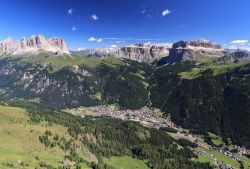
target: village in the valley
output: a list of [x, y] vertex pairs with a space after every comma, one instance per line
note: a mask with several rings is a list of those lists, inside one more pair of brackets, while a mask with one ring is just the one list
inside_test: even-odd
[[114, 118], [117, 118], [125, 120], [130, 120], [138, 122], [145, 126], [149, 127], [160, 128], [170, 128], [176, 130], [174, 133], [168, 132], [173, 138], [178, 139], [182, 138], [190, 141], [196, 144], [198, 146], [195, 149], [196, 155], [208, 158], [212, 161], [216, 168], [223, 169], [232, 169], [236, 168], [236, 167], [225, 162], [218, 158], [218, 156], [223, 156], [237, 162], [241, 165], [247, 162], [241, 159], [249, 158], [250, 151], [243, 147], [235, 145], [231, 145], [227, 147], [223, 146], [223, 147], [213, 145], [209, 145], [209, 144], [205, 142], [202, 136], [193, 134], [189, 132], [189, 131], [178, 126], [171, 121], [169, 117], [163, 117], [161, 112], [159, 109], [155, 109], [144, 107], [139, 110], [120, 110], [115, 106], [96, 106], [94, 107], [83, 107], [72, 109], [66, 110], [70, 113], [79, 116], [83, 118], [87, 116], [106, 116]]

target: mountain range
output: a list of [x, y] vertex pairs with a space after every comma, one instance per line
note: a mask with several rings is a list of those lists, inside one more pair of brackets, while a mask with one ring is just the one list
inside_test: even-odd
[[78, 51], [71, 51], [71, 53], [81, 56], [88, 57], [96, 57], [100, 58], [114, 56], [148, 63], [152, 63], [160, 60], [159, 64], [169, 64], [184, 61], [196, 61], [204, 59], [212, 59], [219, 60], [216, 62], [236, 62], [242, 60], [249, 60], [249, 52], [242, 50], [231, 50], [222, 48], [220, 45], [208, 40], [204, 39], [200, 39], [192, 42], [182, 40], [173, 44], [145, 44], [139, 43], [134, 45], [130, 45], [119, 48], [105, 48], [89, 49]]
[[4, 56], [13, 55], [27, 55], [38, 54], [42, 52], [59, 55], [67, 55], [74, 54], [79, 56], [88, 57], [95, 57], [100, 58], [114, 56], [122, 58], [134, 60], [142, 62], [151, 63], [161, 60], [160, 64], [166, 64], [189, 60], [192, 61], [196, 61], [200, 59], [209, 58], [217, 58], [218, 62], [225, 61], [229, 62], [233, 62], [241, 60], [249, 60], [249, 53], [245, 51], [236, 51], [224, 49], [219, 45], [211, 41], [204, 39], [197, 40], [191, 42], [182, 40], [173, 44], [149, 44], [137, 43], [139, 44], [125, 46], [120, 48], [114, 47], [105, 48], [89, 49], [78, 51], [69, 51], [66, 42], [62, 38], [56, 37], [50, 38], [47, 41], [43, 35], [32, 35], [27, 41], [24, 36], [20, 41], [9, 38], [1, 42], [0, 43], [0, 55]]
[[9, 38], [1, 42], [0, 43], [0, 55], [19, 55], [30, 54], [34, 54], [42, 52], [46, 52], [60, 55], [63, 54], [70, 54], [67, 45], [63, 39], [62, 38], [54, 37], [47, 40], [45, 38], [43, 35], [32, 35], [27, 41], [25, 37], [23, 37], [19, 42], [18, 40], [14, 40], [11, 38]]

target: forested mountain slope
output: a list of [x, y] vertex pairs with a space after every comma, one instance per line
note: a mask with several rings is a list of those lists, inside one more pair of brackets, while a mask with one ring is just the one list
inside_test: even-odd
[[215, 63], [208, 60], [203, 59], [202, 63], [189, 61], [156, 67], [147, 64], [129, 60], [112, 57], [100, 59], [98, 58], [85, 58], [74, 56], [49, 56], [45, 54], [18, 58], [2, 58], [0, 61], [0, 89], [1, 97], [6, 99], [19, 98], [23, 98], [27, 100], [36, 100], [43, 104], [49, 105], [58, 109], [107, 104], [116, 104], [123, 109], [138, 109], [144, 106], [152, 106], [160, 109], [167, 114], [171, 114], [172, 119], [179, 125], [201, 132], [205, 132], [210, 131], [221, 135], [225, 138], [231, 137], [235, 144], [250, 146], [249, 118], [250, 118], [250, 85], [249, 76], [250, 66], [248, 62], [230, 63]]
[[54, 107], [61, 108], [76, 107], [81, 105], [85, 106], [94, 105], [98, 105], [106, 103], [117, 103], [122, 107], [135, 109], [144, 106], [148, 103], [148, 79], [151, 72], [151, 67], [147, 64], [129, 60], [123, 60], [116, 58], [106, 58], [102, 59], [94, 58], [82, 58], [75, 56], [70, 57], [68, 56], [63, 57], [59, 56], [50, 57], [46, 55], [42, 55], [38, 56], [30, 56], [26, 58], [21, 58], [13, 59], [9, 58], [0, 60], [0, 78], [1, 96], [8, 99], [17, 97], [20, 98], [30, 99], [39, 98], [40, 102]]
[[197, 66], [191, 63], [181, 63], [170, 66], [164, 66], [156, 70], [153, 75], [154, 82], [153, 82], [151, 90], [151, 99], [153, 106], [161, 108], [165, 112], [171, 114], [172, 118], [176, 123], [188, 128], [201, 131], [211, 131], [223, 135], [225, 138], [230, 137], [236, 144], [250, 146], [250, 127], [249, 123], [250, 117], [250, 64], [244, 63], [223, 65], [211, 66]]
[[[12, 153], [8, 153], [9, 157], [4, 156], [0, 156], [0, 166], [7, 168], [48, 168], [52, 169], [57, 168], [114, 168], [103, 162], [104, 158], [124, 156], [129, 156], [131, 159], [136, 158], [135, 162], [145, 163], [145, 166], [156, 169], [166, 168], [177, 169], [181, 168], [200, 169], [213, 168], [208, 164], [195, 162], [190, 159], [198, 157], [186, 146], [180, 150], [177, 145], [178, 141], [170, 137], [165, 131], [144, 127], [137, 122], [125, 121], [105, 117], [99, 118], [90, 117], [82, 118], [57, 111], [51, 108], [34, 103], [23, 101], [12, 101], [7, 103], [1, 102], [2, 106], [0, 106], [1, 125], [0, 134], [5, 136], [1, 141], [4, 145], [0, 150], [3, 154], [7, 151]], [[14, 150], [11, 143], [16, 139], [15, 148]], [[6, 141], [9, 137], [11, 141]]]

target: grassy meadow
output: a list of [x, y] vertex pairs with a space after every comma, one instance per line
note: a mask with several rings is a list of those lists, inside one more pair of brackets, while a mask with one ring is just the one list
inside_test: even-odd
[[[58, 125], [49, 125], [48, 123], [44, 122], [37, 124], [33, 124], [29, 122], [29, 118], [27, 114], [25, 109], [19, 108], [0, 106], [0, 168], [3, 169], [13, 168], [24, 169], [33, 169], [37, 166], [39, 169], [39, 164], [42, 162], [55, 167], [63, 165], [64, 158], [66, 154], [64, 151], [57, 146], [53, 148], [46, 148], [44, 144], [39, 141], [39, 136], [43, 134], [47, 130], [51, 132], [67, 139], [71, 139], [71, 137], [68, 133], [66, 128], [62, 126]], [[82, 146], [81, 153], [83, 157], [90, 153]], [[86, 157], [87, 161], [92, 159], [89, 159]]]

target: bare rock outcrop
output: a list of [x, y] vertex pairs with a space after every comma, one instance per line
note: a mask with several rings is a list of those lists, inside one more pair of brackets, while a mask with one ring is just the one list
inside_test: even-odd
[[141, 62], [153, 63], [155, 60], [159, 60], [160, 58], [168, 56], [169, 52], [169, 50], [172, 46], [172, 44], [147, 44], [139, 43], [134, 45], [125, 46], [121, 48], [115, 47], [103, 48], [89, 49], [77, 51], [72, 51], [73, 54], [78, 55], [84, 57], [93, 57], [102, 58], [107, 57], [114, 56], [127, 59], [135, 60]]
[[10, 38], [7, 38], [7, 39], [1, 42], [0, 43], [0, 54], [3, 53], [8, 53], [10, 51], [12, 52], [16, 50], [20, 47], [20, 43], [17, 41]]
[[211, 41], [204, 39], [200, 39], [192, 42], [190, 42], [190, 46], [199, 47], [209, 48], [216, 49], [220, 49], [222, 48], [221, 45], [215, 43]]
[[249, 52], [245, 51], [232, 51], [234, 52], [229, 52], [227, 53], [223, 56], [215, 60], [217, 61], [214, 62], [218, 63], [233, 62], [246, 61], [250, 61], [250, 56]]
[[173, 46], [169, 51], [169, 56], [163, 59], [165, 60], [160, 62], [164, 63], [163, 62], [168, 64], [171, 63], [186, 61], [198, 61], [201, 59], [210, 57], [217, 58], [218, 58], [224, 55], [225, 53], [224, 49], [219, 45], [211, 41], [202, 39], [200, 40], [193, 41], [191, 42], [182, 40], [173, 44]]
[[24, 49], [27, 47], [27, 42], [25, 37], [24, 36], [21, 40], [21, 48]]
[[123, 58], [135, 60], [143, 62], [149, 62], [149, 63], [161, 58], [167, 56], [172, 45], [168, 44], [162, 45], [158, 45], [146, 44], [138, 43], [138, 44], [122, 47], [117, 53], [118, 56]]
[[48, 42], [48, 47], [49, 45], [52, 51], [56, 49], [58, 51], [64, 53], [69, 53], [69, 50], [65, 41], [61, 38], [57, 37], [52, 37], [54, 38], [50, 38], [47, 42]]
[[32, 35], [27, 41], [25, 37], [24, 37], [19, 41], [9, 38], [1, 42], [0, 43], [0, 55], [16, 55], [31, 54], [43, 52], [48, 53], [60, 54], [61, 55], [66, 54], [70, 54], [69, 50], [66, 43], [63, 39], [58, 37], [54, 37], [48, 40], [42, 35]]

